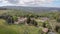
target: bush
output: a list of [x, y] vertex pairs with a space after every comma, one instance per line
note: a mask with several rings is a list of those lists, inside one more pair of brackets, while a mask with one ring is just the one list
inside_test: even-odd
[[8, 16], [7, 20], [8, 24], [13, 24], [14, 22], [14, 20], [12, 16]]
[[32, 25], [37, 26], [38, 25], [36, 21], [34, 20], [32, 20], [31, 23]]
[[58, 17], [57, 22], [60, 22], [60, 18], [59, 19]]
[[60, 26], [56, 26], [55, 30], [57, 31], [55, 32], [59, 32], [60, 28]]
[[17, 21], [17, 16], [12, 16], [12, 18], [15, 20], [13, 21]]
[[30, 17], [28, 17], [27, 22], [27, 24], [29, 24], [31, 20]]

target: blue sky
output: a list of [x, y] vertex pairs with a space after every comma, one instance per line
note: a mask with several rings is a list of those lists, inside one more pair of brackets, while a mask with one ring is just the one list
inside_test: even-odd
[[60, 7], [60, 0], [0, 0], [0, 6], [30, 6], [35, 7], [33, 6], [42, 7]]

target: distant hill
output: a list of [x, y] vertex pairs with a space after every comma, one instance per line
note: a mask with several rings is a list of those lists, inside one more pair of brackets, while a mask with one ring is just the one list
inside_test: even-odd
[[4, 8], [0, 7], [0, 10], [7, 10], [7, 8]]
[[60, 11], [60, 8], [54, 7], [28, 7], [16, 6], [3, 6], [0, 8], [12, 9], [22, 10], [29, 11], [33, 12], [31, 11], [35, 12], [39, 12], [50, 11]]

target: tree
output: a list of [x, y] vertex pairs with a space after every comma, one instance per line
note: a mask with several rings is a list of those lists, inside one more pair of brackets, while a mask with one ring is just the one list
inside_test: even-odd
[[38, 24], [35, 20], [31, 20], [31, 22], [30, 23], [35, 26], [39, 25]]
[[59, 26], [56, 26], [55, 30], [56, 30], [57, 33], [60, 28]]
[[14, 20], [12, 16], [8, 16], [7, 20], [8, 24], [13, 24], [14, 22]]
[[13, 21], [17, 21], [17, 16], [12, 16], [12, 18], [15, 20]]
[[29, 16], [27, 19], [27, 24], [29, 24], [31, 20]]
[[56, 17], [57, 22], [60, 22], [60, 19], [59, 15], [57, 16]]

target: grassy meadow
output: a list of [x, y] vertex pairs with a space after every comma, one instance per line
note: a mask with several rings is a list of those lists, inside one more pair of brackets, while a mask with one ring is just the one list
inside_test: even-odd
[[[12, 25], [7, 24], [7, 23], [4, 19], [0, 19], [0, 34], [39, 34], [40, 33], [39, 30], [41, 30], [41, 29], [34, 26], [21, 25], [16, 25], [12, 24]], [[1, 14], [10, 13], [6, 11], [11, 11], [9, 10], [0, 10], [0, 14]], [[11, 10], [12, 13], [10, 14], [13, 14], [13, 12]], [[16, 13], [16, 12], [15, 11], [15, 13]], [[20, 14], [21, 14], [21, 13], [20, 12]]]
[[[39, 28], [32, 25], [31, 27], [30, 25], [25, 25], [25, 24], [18, 24], [17, 26], [16, 24], [8, 24], [4, 19], [0, 19], [0, 34], [42, 34], [42, 30], [43, 28]], [[54, 24], [54, 25], [52, 25], [52, 27], [56, 26], [55, 24], [60, 23], [60, 22], [57, 22], [57, 21], [51, 21], [51, 20], [56, 20], [60, 18], [58, 16], [60, 16], [60, 12], [49, 12], [49, 13], [42, 13], [42, 14], [39, 13], [39, 14], [36, 14], [32, 12], [32, 13], [29, 12], [24, 12], [24, 11], [22, 12], [22, 11], [18, 11], [18, 10], [0, 10], [0, 15], [4, 15], [5, 13], [6, 15], [8, 14], [13, 16], [24, 16], [24, 15], [33, 14], [34, 17], [37, 17], [35, 15], [38, 15], [43, 17], [48, 17], [49, 18], [49, 20], [45, 22], [47, 25], [48, 28], [51, 28], [49, 27], [49, 23], [48, 22], [51, 22], [51, 24]], [[42, 22], [39, 22], [37, 21], [38, 25], [42, 27], [43, 23]], [[38, 20], [38, 19], [35, 19]], [[60, 34], [58, 31], [59, 34]], [[56, 22], [56, 23], [55, 23]], [[60, 31], [60, 30], [59, 30]]]

